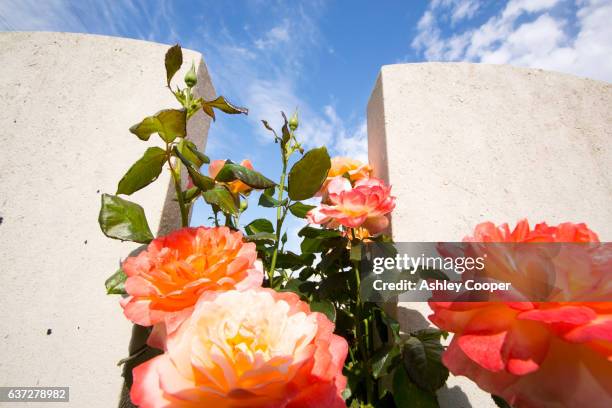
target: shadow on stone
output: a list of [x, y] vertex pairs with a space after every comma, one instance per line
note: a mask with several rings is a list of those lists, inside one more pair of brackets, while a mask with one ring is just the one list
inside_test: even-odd
[[439, 403], [441, 407], [466, 408], [472, 408], [472, 405], [468, 399], [467, 395], [462, 391], [460, 387], [456, 386], [449, 388], [445, 384], [437, 393]]

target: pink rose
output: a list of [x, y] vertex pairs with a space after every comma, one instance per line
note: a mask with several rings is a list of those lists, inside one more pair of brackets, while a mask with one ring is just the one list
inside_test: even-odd
[[341, 337], [333, 334], [334, 326], [324, 315], [310, 311], [309, 306], [293, 293], [260, 288], [246, 291], [208, 292], [201, 296], [191, 316], [174, 333], [169, 334], [165, 342], [165, 353], [146, 362], [134, 369], [134, 381], [131, 391], [132, 401], [141, 408], [176, 407], [247, 408], [336, 408], [345, 407], [341, 394], [346, 384], [342, 369], [348, 350], [347, 342]]
[[376, 234], [382, 231], [387, 227], [389, 222], [386, 214], [390, 213], [395, 207], [395, 197], [390, 195], [391, 187], [386, 185], [382, 180], [375, 178], [363, 178], [357, 181], [352, 188], [350, 181], [342, 177], [336, 177], [330, 181], [327, 187], [328, 194], [327, 203], [323, 203], [309, 212], [307, 217], [309, 223], [325, 225], [332, 228], [341, 225], [350, 228], [364, 227], [372, 234]]
[[[474, 381], [485, 391], [501, 396], [513, 407], [537, 408], [558, 407], [612, 407], [612, 301], [612, 288], [609, 277], [612, 270], [612, 256], [609, 245], [581, 245], [561, 249], [553, 269], [555, 285], [561, 289], [552, 291], [548, 302], [430, 302], [433, 312], [429, 319], [441, 329], [454, 333], [453, 339], [443, 357], [443, 362], [453, 374], [466, 376]], [[564, 223], [554, 227], [541, 223], [532, 230], [524, 219], [511, 231], [507, 224], [497, 227], [490, 222], [477, 225], [473, 236], [465, 240], [476, 242], [598, 242], [597, 236], [583, 224]], [[529, 256], [530, 247], [525, 247], [525, 253], [507, 250], [506, 256], [502, 256], [505, 247], [493, 247], [492, 253], [497, 263], [488, 274], [509, 274], [514, 269], [518, 284], [528, 287], [538, 281], [539, 274], [548, 272], [537, 268]], [[580, 299], [601, 299], [606, 301], [581, 301]]]

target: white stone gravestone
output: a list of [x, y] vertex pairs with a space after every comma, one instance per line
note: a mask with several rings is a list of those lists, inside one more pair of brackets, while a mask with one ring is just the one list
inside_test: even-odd
[[[118, 360], [127, 356], [132, 326], [123, 316], [117, 297], [105, 295], [104, 280], [117, 269], [121, 260], [139, 245], [105, 238], [97, 223], [101, 193], [114, 193], [120, 178], [148, 147], [162, 142], [155, 134], [146, 144], [128, 132], [130, 126], [163, 108], [178, 107], [178, 103], [165, 87], [164, 55], [169, 46], [147, 42], [100, 36], [60, 33], [1, 33], [0, 38], [0, 204], [0, 274], [2, 281], [0, 288], [0, 386], [69, 386], [71, 407], [117, 407], [122, 385], [121, 368], [116, 366]], [[180, 226], [168, 172], [164, 171], [157, 182], [128, 198], [144, 207], [152, 232], [166, 231]], [[214, 92], [202, 55], [184, 49], [185, 66], [174, 78], [181, 82], [193, 59], [198, 71], [197, 94], [212, 99]], [[199, 112], [189, 123], [188, 135], [201, 149], [205, 143], [210, 120]]]
[[[551, 72], [507, 66], [460, 63], [426, 63], [383, 66], [368, 104], [368, 134], [369, 158], [378, 176], [390, 182], [397, 200], [391, 223], [392, 234], [396, 242], [459, 241], [472, 232], [477, 223], [486, 221], [515, 223], [526, 216], [532, 224], [543, 221], [554, 224], [566, 221], [585, 222], [604, 240], [612, 240], [612, 84]], [[465, 378], [450, 377], [447, 388], [439, 392], [439, 400], [444, 407], [494, 407], [490, 397]], [[422, 328], [430, 311], [425, 303], [399, 304], [398, 317], [405, 330]]]

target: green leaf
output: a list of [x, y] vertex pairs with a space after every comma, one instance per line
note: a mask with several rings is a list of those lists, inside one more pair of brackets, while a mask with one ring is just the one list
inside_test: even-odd
[[281, 202], [283, 203], [280, 202], [276, 199], [266, 194], [262, 194], [259, 199], [258, 204], [263, 207], [268, 208], [273, 208], [278, 207], [285, 204], [288, 201], [285, 199]]
[[261, 218], [255, 220], [248, 224], [245, 228], [246, 234], [251, 235], [256, 234], [261, 232], [274, 233], [274, 226], [270, 221], [266, 219]]
[[167, 52], [165, 56], [165, 64], [167, 80], [167, 85], [170, 86], [170, 82], [172, 78], [180, 68], [183, 62], [183, 57], [181, 47], [177, 44], [170, 48]]
[[333, 303], [328, 300], [324, 300], [316, 301], [310, 303], [310, 307], [311, 311], [318, 312], [325, 314], [331, 322], [335, 322], [336, 318], [336, 309], [333, 304]]
[[312, 209], [317, 207], [315, 206], [307, 205], [300, 202], [296, 202], [289, 207], [290, 212], [295, 216], [299, 218], [306, 218], [307, 213]]
[[176, 147], [174, 150], [174, 152], [181, 161], [186, 167], [191, 178], [195, 186], [199, 188], [203, 191], [209, 190], [215, 187], [215, 183], [213, 179], [209, 177], [202, 175], [196, 167], [183, 155], [180, 152]]
[[202, 164], [208, 164], [211, 162], [210, 161], [209, 157], [199, 151], [196, 146], [193, 142], [187, 140], [186, 143], [189, 150], [199, 159]]
[[325, 147], [320, 147], [309, 151], [299, 160], [294, 164], [289, 173], [288, 190], [288, 194], [291, 199], [297, 201], [307, 199], [313, 197], [320, 188], [326, 178], [331, 165], [330, 157]]
[[235, 215], [239, 212], [237, 203], [235, 198], [226, 188], [221, 186], [214, 187], [216, 188], [208, 190], [203, 193], [204, 200], [209, 204], [218, 206], [224, 213], [229, 214]]
[[397, 345], [392, 345], [389, 344], [385, 345], [375, 352], [371, 359], [372, 374], [375, 379], [379, 379], [389, 373], [395, 365], [400, 362], [400, 347]]
[[124, 194], [129, 195], [143, 188], [157, 179], [162, 170], [163, 166], [166, 161], [166, 151], [158, 147], [150, 147], [145, 152], [143, 156], [138, 161], [134, 163], [119, 182], [116, 194]]
[[153, 116], [147, 117], [137, 124], [130, 127], [130, 132], [136, 135], [142, 140], [147, 141], [152, 133], [158, 133], [163, 140], [169, 143], [175, 140], [176, 137], [186, 137], [186, 110], [167, 109], [160, 111]]
[[443, 386], [447, 379], [449, 374], [448, 369], [442, 364], [441, 357], [444, 348], [440, 342], [442, 332], [437, 329], [429, 328], [412, 333], [411, 337], [405, 342], [403, 353], [404, 366], [409, 376], [416, 384], [422, 388], [433, 392]]
[[248, 115], [248, 109], [243, 107], [239, 107], [232, 104], [228, 101], [222, 96], [220, 96], [215, 99], [210, 101], [202, 101], [202, 110], [214, 120], [215, 120], [215, 114], [213, 108], [220, 110], [228, 114], [243, 114]]
[[316, 228], [307, 226], [298, 231], [298, 236], [302, 237], [311, 238], [329, 238], [340, 237], [343, 235], [339, 231], [335, 230], [327, 229]]
[[496, 395], [491, 394], [491, 396], [493, 400], [496, 405], [497, 406], [501, 408], [512, 408], [510, 404], [509, 404], [502, 398]]
[[121, 267], [105, 281], [105, 286], [108, 294], [126, 294], [124, 284], [127, 278], [127, 276]]
[[395, 371], [393, 379], [393, 397], [397, 408], [440, 408], [435, 394], [429, 392], [421, 389], [411, 382], [404, 368], [400, 365]]
[[283, 145], [287, 143], [290, 139], [291, 135], [288, 126], [288, 122], [286, 116], [284, 112], [281, 112], [282, 116], [284, 120], [284, 124], [282, 128], [282, 140]]
[[244, 241], [249, 242], [265, 241], [272, 242], [276, 242], [276, 236], [274, 233], [264, 232], [259, 232], [257, 233], [244, 236]]
[[215, 180], [223, 182], [229, 182], [239, 180], [251, 187], [258, 189], [266, 189], [276, 185], [273, 181], [267, 178], [258, 172], [237, 164], [227, 161], [215, 178]]
[[148, 243], [154, 238], [149, 227], [142, 207], [137, 204], [113, 195], [103, 194], [101, 198], [101, 208], [98, 220], [100, 226], [103, 232], [107, 237], [115, 239], [132, 241], [142, 243]]
[[209, 163], [209, 158], [198, 151], [194, 143], [184, 138], [179, 141], [177, 148], [180, 153], [190, 162], [198, 169], [204, 164]]
[[381, 308], [376, 308], [380, 313], [382, 320], [388, 329], [390, 330], [394, 340], [396, 344], [397, 343], [401, 342], [400, 331], [400, 326], [399, 322], [392, 318]]
[[199, 195], [201, 191], [198, 187], [193, 187], [189, 189], [184, 191], [183, 192], [183, 199], [185, 203], [189, 203], [199, 196]]

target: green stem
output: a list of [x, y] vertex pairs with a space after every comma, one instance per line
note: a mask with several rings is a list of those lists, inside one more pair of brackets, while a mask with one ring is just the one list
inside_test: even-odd
[[277, 208], [276, 238], [276, 240], [271, 262], [268, 274], [269, 278], [270, 286], [274, 288], [273, 282], [279, 247], [281, 236], [282, 225], [286, 214], [286, 208], [282, 211], [280, 203], [282, 203], [287, 169], [287, 159], [283, 152], [283, 166], [277, 200], [279, 204]]
[[[369, 320], [368, 316], [364, 316], [364, 309], [361, 297], [360, 287], [361, 283], [360, 276], [359, 261], [353, 261], [353, 269], [355, 274], [356, 288], [355, 286], [356, 306], [355, 314], [356, 318], [356, 333], [357, 345], [361, 355], [366, 373], [365, 372], [366, 388], [366, 403], [374, 403], [373, 398], [374, 384], [372, 380], [372, 373], [370, 361], [371, 349]], [[352, 236], [354, 237], [355, 233], [354, 229], [351, 229]]]
[[184, 201], [183, 194], [181, 186], [180, 171], [180, 164], [178, 164], [179, 167], [175, 170], [172, 164], [172, 156], [170, 146], [168, 143], [166, 147], [167, 153], [167, 159], [168, 163], [174, 182], [177, 198], [181, 214], [182, 227], [187, 227], [189, 223], [188, 212]]

